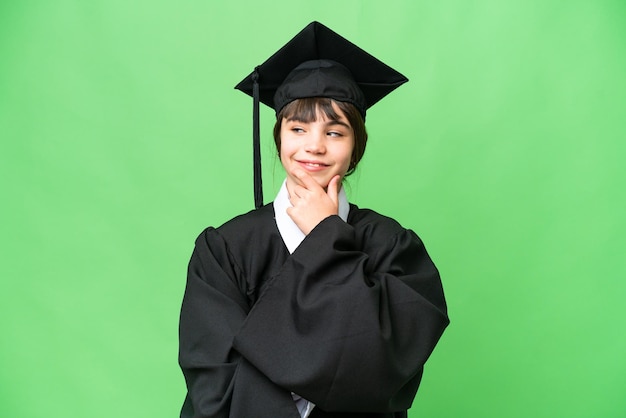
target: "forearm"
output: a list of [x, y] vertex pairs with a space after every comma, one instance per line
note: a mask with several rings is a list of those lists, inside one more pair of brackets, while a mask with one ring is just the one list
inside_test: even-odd
[[[277, 383], [325, 408], [365, 405], [372, 410], [395, 408], [396, 395], [410, 388], [417, 388], [423, 365], [448, 322], [442, 295], [440, 300], [430, 300], [419, 290], [440, 286], [436, 268], [422, 265], [430, 263], [430, 259], [416, 260], [420, 255], [419, 243], [408, 238], [390, 244], [399, 254], [391, 254], [401, 265], [398, 271], [377, 271], [368, 256], [355, 247], [352, 228], [334, 216], [323, 221], [302, 243], [268, 286], [264, 294], [252, 310], [235, 339], [234, 346], [257, 367]], [[371, 396], [365, 396], [363, 392], [368, 386], [372, 388]], [[414, 256], [406, 257], [405, 252]]]

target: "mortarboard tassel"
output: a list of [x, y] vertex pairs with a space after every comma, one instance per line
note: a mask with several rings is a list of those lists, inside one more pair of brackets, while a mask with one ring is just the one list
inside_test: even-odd
[[255, 208], [257, 209], [263, 206], [262, 173], [261, 168], [260, 130], [259, 117], [259, 78], [258, 67], [256, 67], [252, 75], [253, 87], [253, 159], [254, 189]]

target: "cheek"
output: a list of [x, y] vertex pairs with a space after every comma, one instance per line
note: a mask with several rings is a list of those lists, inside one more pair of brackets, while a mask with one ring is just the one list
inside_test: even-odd
[[294, 149], [293, 142], [288, 139], [289, 138], [282, 137], [279, 151], [278, 156], [284, 168], [289, 162], [290, 157], [294, 154], [295, 150]]
[[294, 142], [291, 137], [292, 133], [284, 128], [280, 132], [280, 144], [278, 150], [279, 157], [284, 158], [284, 156], [288, 156], [289, 154], [293, 153]]
[[281, 159], [281, 160], [292, 153], [292, 149], [291, 149], [289, 140], [281, 140], [281, 142], [279, 150], [279, 155]]
[[286, 168], [286, 164], [288, 164], [288, 161], [286, 157], [285, 158], [286, 153], [281, 151], [279, 155], [279, 157], [281, 164], [284, 168]]
[[346, 169], [347, 170], [350, 165], [352, 158], [352, 157], [354, 150], [354, 140], [352, 140], [350, 144], [345, 148], [344, 153], [344, 165]]

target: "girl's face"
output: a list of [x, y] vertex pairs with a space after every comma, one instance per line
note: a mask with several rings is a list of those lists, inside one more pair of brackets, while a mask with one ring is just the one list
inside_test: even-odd
[[343, 178], [349, 167], [354, 145], [354, 137], [353, 130], [343, 112], [333, 103], [333, 108], [339, 117], [337, 120], [327, 119], [322, 112], [318, 112], [316, 120], [307, 123], [292, 119], [283, 118], [280, 133], [280, 158], [287, 175], [288, 186], [299, 184], [297, 178], [293, 175], [293, 171], [298, 168], [302, 169], [314, 178], [321, 187], [326, 188], [333, 177], [338, 174]]

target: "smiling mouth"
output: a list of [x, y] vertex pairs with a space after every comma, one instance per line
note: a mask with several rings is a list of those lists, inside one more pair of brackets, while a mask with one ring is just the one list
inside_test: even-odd
[[317, 168], [326, 167], [329, 165], [322, 163], [313, 162], [305, 161], [298, 161], [299, 163], [308, 167], [312, 167]]

